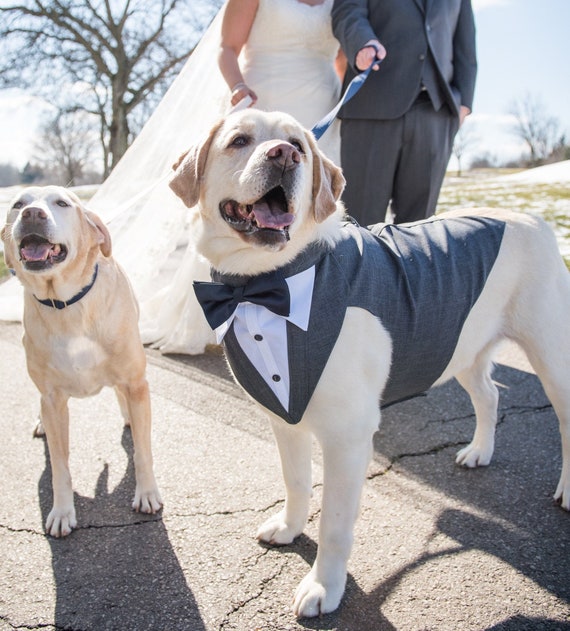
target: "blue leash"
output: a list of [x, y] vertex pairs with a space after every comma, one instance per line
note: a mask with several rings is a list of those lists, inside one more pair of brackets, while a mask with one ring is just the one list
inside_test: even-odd
[[369, 67], [364, 71], [359, 74], [350, 82], [340, 100], [333, 110], [332, 110], [313, 126], [312, 130], [311, 130], [317, 140], [323, 135], [333, 122], [342, 106], [350, 100], [361, 88], [368, 77], [373, 67], [379, 64], [382, 60], [375, 58]]

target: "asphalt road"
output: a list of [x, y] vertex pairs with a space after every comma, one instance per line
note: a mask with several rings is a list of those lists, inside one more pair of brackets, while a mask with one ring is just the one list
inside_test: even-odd
[[0, 631], [26, 630], [230, 631], [322, 629], [344, 631], [570, 630], [570, 516], [552, 501], [561, 466], [560, 442], [556, 417], [538, 381], [520, 353], [509, 347], [502, 354], [494, 377], [502, 386], [495, 458], [489, 468], [468, 471], [454, 465], [454, 453], [470, 439], [474, 421], [467, 395], [453, 382], [422, 397], [386, 409], [358, 518], [345, 598], [338, 611], [315, 620], [297, 620], [290, 610], [294, 589], [315, 558], [321, 489], [320, 454], [315, 450], [313, 511], [306, 533], [288, 547], [272, 549], [255, 542], [256, 527], [282, 505], [283, 493], [278, 458], [267, 421], [231, 380], [222, 357], [216, 351], [199, 357], [164, 356], [149, 350], [148, 378], [151, 386], [155, 467], [165, 506], [160, 515], [144, 517], [129, 510], [134, 487], [131, 438], [122, 428], [118, 407], [110, 389], [88, 400], [71, 400], [71, 464], [79, 526], [67, 539], [46, 537], [42, 527], [51, 505], [51, 481], [45, 441], [31, 437], [40, 399], [26, 372], [20, 325], [0, 323], [0, 445]]

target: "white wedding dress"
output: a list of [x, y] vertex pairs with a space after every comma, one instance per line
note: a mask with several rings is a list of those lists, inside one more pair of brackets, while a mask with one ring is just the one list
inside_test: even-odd
[[[222, 9], [143, 129], [119, 163], [88, 204], [108, 225], [112, 238], [114, 256], [126, 271], [140, 303], [141, 313], [139, 324], [143, 341], [167, 353], [199, 354], [215, 339], [194, 296], [192, 280], [209, 280], [209, 265], [195, 250], [192, 234], [192, 224], [196, 211], [187, 209], [168, 187], [172, 165], [182, 153], [204, 136], [213, 123], [227, 112], [230, 100], [229, 93], [217, 65]], [[320, 5], [311, 6], [295, 0], [259, 0], [259, 8], [240, 62], [245, 80], [258, 95], [257, 109], [286, 111], [309, 129], [335, 106], [340, 94], [340, 83], [333, 66], [339, 45], [332, 35], [330, 15], [333, 0], [326, 0]], [[0, 287], [0, 319], [21, 319], [21, 293], [17, 279], [12, 279]], [[340, 157], [338, 122], [336, 121], [318, 142], [323, 151], [339, 165]]]

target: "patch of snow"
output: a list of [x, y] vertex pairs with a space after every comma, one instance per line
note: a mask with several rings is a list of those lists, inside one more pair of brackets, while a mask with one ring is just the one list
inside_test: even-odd
[[526, 170], [522, 172], [514, 174], [502, 176], [500, 179], [506, 183], [516, 182], [525, 183], [555, 183], [559, 182], [564, 183], [570, 183], [570, 160], [563, 161], [531, 169]]

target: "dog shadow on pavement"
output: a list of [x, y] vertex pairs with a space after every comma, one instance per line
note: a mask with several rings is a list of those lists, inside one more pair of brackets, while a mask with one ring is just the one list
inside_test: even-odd
[[[118, 486], [110, 494], [107, 489], [108, 465], [104, 466], [99, 476], [94, 498], [75, 495], [75, 503], [80, 523], [70, 536], [60, 539], [48, 537], [51, 548], [53, 572], [56, 589], [54, 624], [56, 628], [166, 630], [181, 628], [199, 631], [205, 629], [194, 598], [187, 584], [160, 515], [145, 515], [129, 511], [135, 484], [132, 437], [129, 428], [124, 428], [122, 436], [122, 446], [128, 456], [128, 466]], [[45, 440], [46, 467], [39, 481], [40, 506], [44, 524], [52, 504], [51, 472], [47, 444]], [[82, 527], [82, 522], [92, 524]]]
[[[445, 510], [439, 517], [437, 524], [439, 530], [465, 546], [483, 550], [501, 558], [559, 597], [570, 599], [570, 567], [561, 551], [570, 549], [570, 514], [557, 506], [552, 498], [562, 470], [561, 442], [558, 419], [535, 374], [498, 364], [493, 376], [500, 393], [495, 451], [489, 467], [470, 469], [455, 465], [455, 453], [470, 441], [475, 425], [475, 419], [468, 396], [455, 380], [429, 392], [427, 396], [406, 402], [385, 411], [382, 426], [375, 439], [375, 457], [386, 458], [400, 474], [411, 477], [459, 502], [466, 510]], [[565, 569], [557, 584], [555, 571], [557, 567]]]
[[[565, 602], [570, 603], [570, 565], [567, 560], [570, 547], [570, 515], [557, 506], [552, 498], [561, 471], [561, 449], [557, 418], [535, 375], [499, 364], [493, 376], [500, 389], [499, 416], [495, 454], [489, 467], [466, 469], [455, 465], [455, 453], [470, 441], [475, 422], [469, 398], [457, 382], [453, 381], [420, 397], [384, 409], [382, 426], [375, 438], [374, 460], [398, 477], [411, 478], [449, 498], [452, 508], [445, 505], [433, 517], [431, 537], [445, 542], [432, 547], [428, 541], [402, 554], [402, 563], [386, 573], [372, 589], [365, 592], [358, 583], [359, 579], [349, 572], [344, 600], [338, 610], [318, 620], [302, 620], [302, 626], [308, 629], [329, 629], [348, 630], [367, 627], [373, 620], [378, 630], [389, 631], [399, 629], [384, 611], [394, 596], [400, 601], [439, 597], [453, 616], [453, 598], [461, 598], [461, 580], [468, 586], [483, 581], [471, 596], [491, 609], [505, 602], [504, 612], [496, 611], [497, 623], [486, 631], [558, 630], [569, 629], [559, 618]], [[508, 614], [508, 590], [502, 591], [508, 578], [497, 575], [497, 560], [513, 569], [516, 576], [524, 576], [542, 589], [543, 597], [532, 606], [512, 616]], [[285, 552], [299, 555], [310, 567], [316, 558], [317, 542], [303, 534]], [[383, 549], [388, 558], [393, 552], [381, 534], [395, 528], [387, 514], [385, 523], [377, 524], [377, 540], [364, 544]], [[449, 570], [466, 573], [435, 587], [429, 585], [435, 575]], [[376, 491], [381, 494], [385, 485], [393, 500], [401, 491], [394, 491], [394, 477], [380, 476]], [[558, 619], [551, 618], [546, 593], [558, 600]], [[402, 492], [401, 503], [410, 502]]]
[[[513, 618], [509, 617], [491, 628], [508, 631], [512, 629], [570, 629], [559, 621], [550, 620], [547, 592], [559, 601], [558, 614], [564, 610], [563, 602], [570, 603], [570, 515], [555, 504], [553, 497], [562, 468], [561, 444], [558, 419], [535, 374], [498, 364], [492, 376], [500, 391], [495, 452], [489, 467], [469, 469], [455, 465], [455, 454], [471, 440], [475, 419], [468, 395], [455, 380], [430, 391], [426, 395], [384, 410], [382, 426], [375, 438], [375, 461], [389, 462], [394, 473], [417, 481], [451, 501], [435, 515], [432, 537], [446, 540], [443, 550], [431, 552], [429, 546], [410, 564], [381, 584], [369, 595], [378, 607], [397, 584], [416, 569], [439, 560], [443, 555], [443, 567], [453, 567], [453, 555], [475, 554], [479, 560], [466, 568], [483, 580], [481, 594], [486, 593], [485, 581], [494, 584], [500, 592], [501, 578], [491, 576], [497, 569], [497, 562], [488, 559], [492, 557], [509, 566], [517, 576], [524, 576], [543, 590], [542, 606], [537, 603]], [[499, 602], [508, 599], [507, 591], [491, 596]]]

